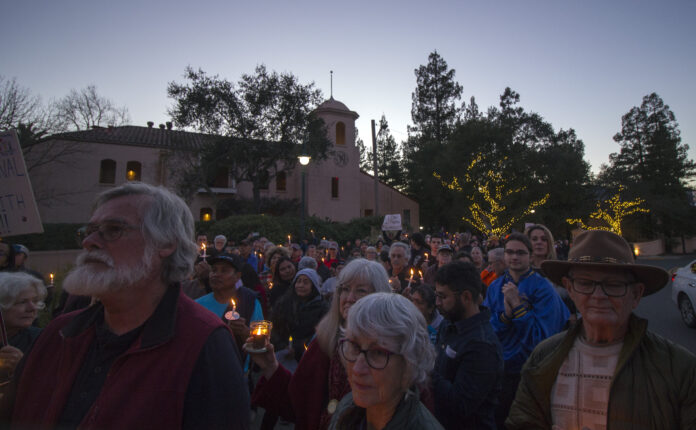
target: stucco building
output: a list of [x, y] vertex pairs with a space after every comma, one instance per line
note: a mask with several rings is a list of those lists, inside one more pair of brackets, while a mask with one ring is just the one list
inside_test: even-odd
[[[198, 148], [210, 141], [211, 136], [172, 129], [170, 124], [155, 127], [150, 122], [147, 127], [129, 126], [102, 128], [53, 135], [48, 142], [53, 151], [70, 150], [71, 155], [35, 168], [30, 174], [43, 223], [73, 223], [86, 222], [90, 216], [92, 203], [96, 195], [105, 189], [133, 179], [174, 189], [173, 178], [178, 167], [172, 160], [173, 154]], [[359, 169], [359, 151], [355, 143], [356, 137], [355, 121], [359, 115], [331, 97], [316, 109], [316, 114], [325, 121], [334, 155], [321, 162], [311, 161], [306, 168], [306, 205], [308, 214], [343, 222], [359, 217], [375, 215], [374, 178]], [[379, 215], [399, 213], [405, 223], [418, 228], [418, 203], [396, 190], [380, 182], [378, 186]], [[301, 200], [301, 167], [298, 163], [296, 168], [271, 180], [260, 196]], [[218, 199], [236, 195], [249, 198], [253, 195], [251, 183], [235, 183], [230, 174], [216, 179], [213, 189]], [[201, 189], [190, 201], [191, 210], [197, 219], [217, 219], [213, 200]]]

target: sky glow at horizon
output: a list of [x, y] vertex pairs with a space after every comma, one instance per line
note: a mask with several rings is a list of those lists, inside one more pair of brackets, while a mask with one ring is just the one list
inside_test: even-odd
[[385, 114], [396, 141], [405, 140], [411, 119], [411, 95], [416, 85], [414, 69], [427, 62], [428, 54], [437, 48], [463, 87], [462, 102], [474, 95], [481, 111], [496, 104], [506, 85], [521, 94], [521, 107], [539, 114], [557, 130], [573, 128], [585, 145], [585, 157], [596, 172], [620, 146], [611, 139], [621, 129], [621, 116], [642, 103], [642, 97], [656, 91], [676, 115], [683, 142], [690, 145], [689, 158], [696, 159], [696, 80], [696, 27], [691, 22], [696, 16], [696, 1], [530, 1], [374, 2], [357, 1], [352, 3], [263, 1], [259, 2], [204, 1], [194, 4], [182, 1], [112, 2], [64, 1], [3, 2], [0, 32], [0, 74], [17, 82], [45, 100], [55, 99], [94, 83], [99, 93], [128, 108], [133, 126], [168, 122], [166, 86], [171, 81], [182, 82], [186, 65], [236, 82], [243, 73], [252, 73], [257, 64], [265, 64], [270, 70], [293, 72], [303, 83], [314, 82], [329, 98], [329, 71], [334, 70], [334, 97], [361, 115], [356, 124], [365, 143], [370, 141], [370, 120]]

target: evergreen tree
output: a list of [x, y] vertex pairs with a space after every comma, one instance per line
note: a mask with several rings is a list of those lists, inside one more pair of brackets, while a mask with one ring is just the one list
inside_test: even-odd
[[379, 130], [376, 137], [377, 141], [377, 155], [378, 173], [380, 180], [393, 187], [400, 188], [404, 184], [401, 155], [401, 152], [398, 144], [390, 132], [388, 123], [384, 114], [382, 115], [379, 125]]
[[688, 180], [696, 176], [696, 164], [687, 157], [688, 145], [682, 143], [678, 126], [674, 114], [655, 92], [644, 97], [640, 107], [634, 107], [622, 117], [622, 130], [613, 137], [621, 147], [620, 151], [610, 155], [610, 164], [603, 169], [600, 176], [605, 185], [616, 187], [623, 185], [632, 196], [644, 198], [651, 213], [646, 216], [648, 223], [645, 227], [645, 233], [651, 236], [658, 233], [671, 237], [694, 231], [693, 223], [694, 209], [690, 206]]

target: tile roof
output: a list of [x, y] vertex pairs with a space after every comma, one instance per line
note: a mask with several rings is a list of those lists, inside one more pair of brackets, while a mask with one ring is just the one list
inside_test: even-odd
[[203, 145], [214, 140], [216, 136], [178, 130], [171, 130], [152, 127], [128, 126], [121, 126], [117, 127], [98, 127], [88, 130], [62, 133], [51, 135], [46, 139], [55, 139], [95, 143], [104, 143], [135, 146], [141, 146], [168, 149], [198, 149]]

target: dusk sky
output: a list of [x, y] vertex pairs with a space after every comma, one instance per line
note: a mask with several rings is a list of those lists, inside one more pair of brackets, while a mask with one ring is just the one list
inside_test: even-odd
[[377, 1], [373, 2], [259, 1], [24, 1], [1, 0], [0, 72], [48, 101], [94, 83], [100, 94], [129, 109], [132, 124], [145, 126], [147, 121], [162, 123], [169, 120], [166, 111], [173, 103], [165, 94], [168, 82], [182, 82], [186, 65], [235, 81], [263, 62], [269, 69], [296, 74], [303, 83], [313, 82], [329, 97], [329, 71], [334, 70], [334, 96], [360, 115], [357, 124], [362, 140], [370, 140], [370, 120], [385, 114], [397, 142], [407, 139], [406, 127], [411, 123], [411, 95], [416, 85], [414, 69], [427, 62], [428, 54], [436, 49], [456, 72], [456, 79], [463, 87], [463, 101], [474, 95], [481, 110], [496, 104], [506, 85], [519, 93], [524, 110], [537, 112], [557, 129], [574, 128], [585, 144], [586, 157], [595, 171], [608, 160], [608, 154], [620, 150], [611, 137], [621, 129], [621, 117], [651, 92], [658, 93], [675, 114], [691, 158], [696, 158], [696, 1], [537, 0], [493, 1]]

